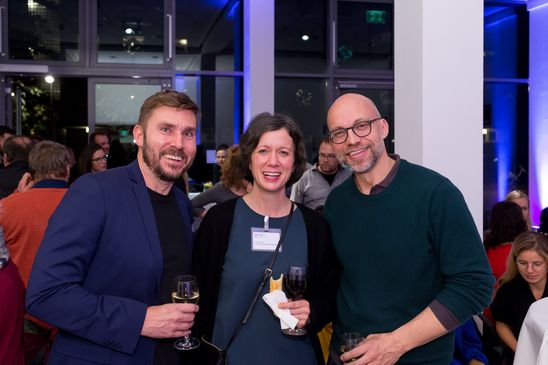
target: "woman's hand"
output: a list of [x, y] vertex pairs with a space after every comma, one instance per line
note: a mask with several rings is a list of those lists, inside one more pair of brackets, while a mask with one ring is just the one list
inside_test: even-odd
[[296, 326], [298, 328], [304, 328], [308, 324], [310, 312], [310, 303], [306, 300], [302, 299], [300, 300], [283, 302], [278, 305], [280, 309], [289, 309], [291, 314], [299, 320]]

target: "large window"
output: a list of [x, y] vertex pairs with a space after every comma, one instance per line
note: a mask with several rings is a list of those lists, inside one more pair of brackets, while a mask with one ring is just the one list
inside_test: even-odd
[[337, 66], [344, 69], [365, 70], [393, 70], [393, 7], [392, 3], [369, 1], [345, 1], [339, 0], [337, 11], [337, 48], [336, 52]]
[[97, 0], [97, 62], [102, 63], [147, 64], [164, 64], [164, 13], [163, 0], [132, 1], [134, 2]]
[[240, 0], [226, 0], [203, 2], [199, 7], [194, 1], [176, 0], [176, 30], [175, 34], [176, 58], [176, 68], [182, 70], [205, 70], [228, 71], [242, 71], [242, 59], [241, 55], [242, 45], [242, 6]]
[[304, 72], [308, 73], [325, 72], [327, 67], [327, 37], [330, 29], [327, 25], [327, 2], [323, 0], [302, 0], [298, 1], [288, 0], [276, 0], [275, 5], [276, 16], [275, 21], [275, 66], [277, 72]]
[[79, 46], [79, 1], [73, 0], [41, 1], [25, 0], [8, 0], [8, 57], [13, 60], [56, 61], [80, 62]]
[[[275, 5], [275, 68], [276, 72], [275, 89], [275, 111], [287, 114], [295, 119], [305, 134], [305, 144], [309, 162], [313, 161], [317, 153], [319, 142], [326, 134], [326, 115], [329, 106], [335, 98], [344, 93], [351, 92], [362, 94], [372, 99], [392, 126], [394, 125], [393, 58], [393, 2], [386, 0], [358, 0], [302, 1], [276, 0]], [[392, 127], [386, 141], [389, 151], [394, 151]]]

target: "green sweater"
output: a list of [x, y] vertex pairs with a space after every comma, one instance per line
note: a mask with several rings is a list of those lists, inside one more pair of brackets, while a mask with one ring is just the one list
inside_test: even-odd
[[[448, 179], [430, 170], [402, 160], [394, 179], [386, 189], [376, 195], [365, 195], [359, 192], [353, 178], [347, 180], [330, 194], [326, 203], [325, 214], [331, 228], [336, 252], [342, 266], [341, 282], [337, 298], [337, 318], [335, 322], [332, 348], [337, 352], [343, 332], [357, 331], [365, 335], [392, 331], [409, 321], [437, 299], [461, 322], [484, 309], [489, 304], [494, 281], [479, 234], [461, 193]], [[448, 364], [452, 356], [453, 338], [451, 333], [407, 353], [400, 360], [399, 364]]]

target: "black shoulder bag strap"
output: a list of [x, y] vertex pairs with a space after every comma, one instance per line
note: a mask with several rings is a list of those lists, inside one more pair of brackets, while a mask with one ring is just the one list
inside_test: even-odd
[[272, 274], [272, 268], [274, 264], [276, 259], [282, 242], [285, 237], [287, 231], [295, 208], [293, 202], [291, 202], [291, 206], [289, 214], [287, 219], [282, 229], [279, 240], [268, 267], [265, 269], [262, 280], [258, 286], [254, 297], [250, 304], [249, 308], [243, 318], [235, 329], [227, 344], [226, 348], [223, 350], [226, 352], [238, 334], [241, 329], [247, 322], [258, 300], [261, 293], [267, 282], [270, 278]]

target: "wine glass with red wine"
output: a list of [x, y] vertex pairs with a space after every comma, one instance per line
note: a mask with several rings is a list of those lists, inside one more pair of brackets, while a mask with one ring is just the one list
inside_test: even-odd
[[[306, 266], [290, 266], [284, 277], [283, 285], [284, 291], [289, 299], [294, 300], [298, 300], [302, 299], [306, 288], [307, 282], [307, 270]], [[296, 328], [294, 329], [289, 328], [281, 330], [285, 335], [300, 336], [307, 334], [305, 328]]]

